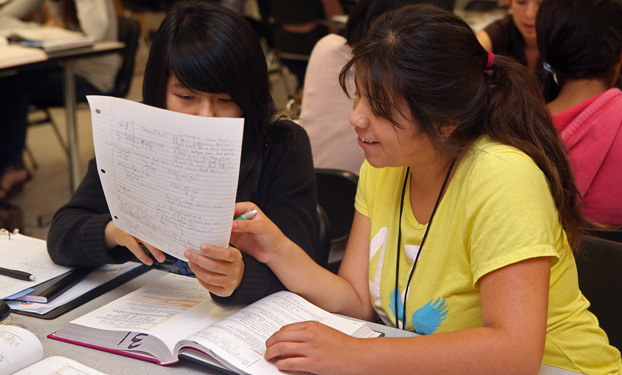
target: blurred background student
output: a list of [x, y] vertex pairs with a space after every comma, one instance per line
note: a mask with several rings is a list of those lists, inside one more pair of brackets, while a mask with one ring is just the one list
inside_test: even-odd
[[[343, 36], [336, 34], [329, 34], [319, 40], [312, 51], [306, 73], [300, 119], [300, 124], [305, 128], [311, 140], [315, 168], [334, 168], [349, 171], [357, 175], [364, 160], [364, 153], [358, 144], [349, 121], [353, 102], [344, 92], [339, 83], [339, 73], [351, 58], [352, 49], [366, 34], [375, 18], [388, 11], [411, 4], [426, 3], [438, 6], [449, 11], [453, 11], [453, 0], [359, 0], [350, 12]], [[353, 82], [350, 78], [348, 84], [354, 92]]]
[[273, 31], [274, 46], [281, 52], [291, 56], [284, 55], [281, 59], [286, 66], [297, 78], [296, 92], [300, 92], [305, 79], [305, 73], [307, 68], [308, 56], [317, 42], [330, 31], [322, 20], [330, 20], [333, 16], [344, 14], [340, 0], [259, 0], [263, 5], [269, 8], [268, 12], [273, 19], [275, 24]]
[[[253, 200], [269, 214], [284, 233], [315, 259], [316, 255], [316, 185], [309, 141], [304, 129], [290, 121], [274, 119], [275, 107], [270, 93], [266, 61], [255, 32], [241, 16], [219, 4], [198, 0], [173, 4], [153, 39], [143, 81], [143, 103], [181, 113], [210, 117], [241, 117], [245, 119], [239, 180], [236, 201]], [[138, 244], [139, 240], [115, 227], [108, 208], [94, 158], [92, 159], [85, 177], [70, 201], [58, 210], [54, 217], [48, 236], [48, 252], [55, 263], [71, 266], [123, 263], [135, 257], [149, 266], [154, 262]], [[189, 262], [191, 271], [217, 302], [232, 304], [247, 304], [285, 288], [268, 267], [238, 249], [231, 247], [207, 260], [204, 268]], [[166, 261], [165, 256], [159, 249], [146, 245], [153, 256], [161, 263]]]
[[535, 21], [539, 6], [542, 0], [510, 0], [510, 7], [511, 13], [500, 20], [494, 22], [478, 33], [477, 38], [485, 49], [494, 53], [510, 57], [524, 65], [537, 74], [542, 81], [544, 73], [540, 56], [537, 45]]
[[[23, 154], [28, 123], [27, 117], [30, 104], [47, 107], [48, 106], [63, 106], [62, 79], [62, 69], [56, 65], [5, 77], [0, 79], [0, 111], [2, 118], [0, 125], [0, 132], [3, 136], [3, 145], [0, 149], [0, 165], [2, 172], [0, 179], [0, 201], [8, 199], [21, 188], [24, 183], [31, 178], [24, 165]], [[51, 17], [43, 26], [56, 26], [80, 32], [94, 37], [96, 41], [118, 41], [117, 17], [112, 0], [53, 0], [45, 2], [50, 10]], [[120, 54], [108, 54], [103, 56], [80, 59], [74, 63], [76, 91], [78, 99], [90, 94], [100, 94], [112, 91], [121, 59]], [[34, 22], [26, 22], [22, 20], [41, 6], [44, 0], [13, 0], [0, 8], [0, 28], [32, 28], [42, 26]]]
[[622, 92], [614, 86], [619, 77], [622, 60], [622, 2], [615, 0], [543, 0], [537, 18], [538, 46], [548, 72], [545, 84], [553, 99], [548, 105], [561, 136], [569, 151], [573, 173], [583, 199], [583, 213], [592, 220], [603, 224], [622, 225]]

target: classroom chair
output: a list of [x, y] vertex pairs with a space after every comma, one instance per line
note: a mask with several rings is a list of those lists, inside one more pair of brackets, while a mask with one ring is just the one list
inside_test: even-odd
[[[348, 239], [355, 211], [354, 206], [354, 201], [357, 189], [358, 181], [358, 176], [348, 171], [336, 169], [315, 168], [317, 187], [317, 192], [318, 202], [325, 211], [331, 226], [331, 248], [335, 250], [335, 255], [344, 249]], [[329, 263], [327, 268], [334, 272], [338, 270], [340, 264], [340, 260], [335, 260]]]
[[[114, 87], [112, 91], [108, 93], [99, 92], [77, 93], [78, 97], [78, 102], [85, 102], [84, 95], [105, 95], [123, 98], [128, 94], [133, 76], [134, 71], [135, 59], [140, 33], [140, 27], [139, 23], [136, 19], [120, 15], [118, 18], [118, 39], [126, 45], [121, 53], [122, 57], [122, 64], [117, 74]], [[41, 107], [33, 107], [29, 116], [30, 118], [33, 112], [43, 112], [43, 117], [40, 117], [30, 122], [29, 126], [43, 125], [47, 124], [52, 126], [61, 146], [67, 155], [69, 156], [68, 146], [61, 135], [58, 126], [55, 122], [50, 114], [49, 107], [63, 106], [62, 98], [57, 98], [58, 102], [49, 103], [49, 106]], [[26, 153], [30, 160], [35, 170], [38, 166], [30, 148], [26, 146]]]
[[[283, 60], [299, 62], [307, 65], [312, 47], [319, 38], [309, 41], [310, 45], [304, 45], [300, 43], [284, 44], [280, 23], [303, 23], [314, 14], [306, 12], [310, 8], [316, 10], [310, 3], [318, 5], [321, 10], [321, 3], [317, 0], [309, 0], [293, 2], [288, 2], [281, 0], [258, 0], [257, 5], [260, 16], [258, 20], [247, 17], [263, 44], [269, 75], [276, 74], [280, 75], [285, 91], [290, 99], [297, 95], [297, 90], [290, 81], [290, 71]], [[298, 86], [302, 86], [304, 82], [298, 82]]]
[[317, 187], [318, 203], [324, 208], [331, 224], [331, 230], [332, 236], [331, 243], [334, 244], [342, 242], [348, 239], [354, 215], [354, 203], [358, 182], [358, 176], [348, 171], [336, 169], [315, 168]]
[[587, 229], [587, 234], [591, 236], [600, 238], [605, 239], [611, 241], [622, 243], [622, 229], [614, 230], [597, 230], [589, 229], [588, 231]]
[[619, 274], [622, 269], [622, 244], [594, 237], [584, 236], [582, 240], [582, 247], [583, 253], [575, 255], [580, 289], [590, 303], [589, 309], [597, 318], [601, 327], [606, 331], [610, 344], [622, 350], [622, 325], [620, 319], [620, 311], [622, 311], [622, 279]]
[[318, 264], [327, 269], [328, 264], [328, 260], [331, 248], [331, 230], [330, 221], [326, 213], [320, 204], [318, 202], [317, 207], [317, 215], [318, 237]]

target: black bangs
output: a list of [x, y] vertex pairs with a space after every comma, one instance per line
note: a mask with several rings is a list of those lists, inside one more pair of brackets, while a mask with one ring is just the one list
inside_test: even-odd
[[385, 40], [368, 43], [362, 43], [359, 47], [355, 47], [353, 51], [353, 57], [343, 69], [340, 75], [340, 83], [347, 95], [352, 96], [347, 90], [346, 81], [353, 75], [358, 94], [366, 96], [369, 101], [371, 109], [374, 115], [388, 120], [398, 128], [403, 126], [393, 119], [398, 112], [403, 118], [409, 118], [409, 112], [403, 111], [409, 107], [396, 105], [403, 102], [403, 80], [396, 74], [388, 62], [395, 57], [391, 55], [391, 49], [384, 45]]
[[373, 57], [359, 60], [356, 65], [357, 76], [356, 80], [357, 86], [367, 97], [374, 115], [389, 120], [395, 127], [402, 128], [401, 124], [394, 120], [395, 116], [399, 113], [404, 118], [410, 119], [409, 113], [404, 111], [408, 106], [395, 106], [404, 101], [402, 98], [400, 81], [383, 62], [387, 59], [379, 55], [376, 59]]
[[225, 93], [231, 95], [235, 101], [235, 97], [240, 90], [231, 77], [235, 77], [237, 72], [235, 60], [231, 58], [230, 50], [224, 45], [223, 38], [209, 38], [205, 37], [200, 39], [186, 37], [186, 34], [197, 35], [193, 28], [198, 26], [188, 24], [188, 17], [185, 23], [181, 26], [171, 46], [167, 60], [168, 70], [186, 87], [196, 92], [219, 93]]

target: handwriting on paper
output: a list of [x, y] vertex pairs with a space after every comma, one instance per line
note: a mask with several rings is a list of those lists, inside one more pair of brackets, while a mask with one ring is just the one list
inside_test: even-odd
[[244, 119], [212, 118], [186, 115], [153, 107], [122, 99], [100, 96], [89, 96], [89, 103], [91, 108], [94, 140], [98, 170], [108, 205], [115, 225], [138, 239], [183, 260], [183, 252], [187, 249], [198, 250], [201, 243], [207, 242], [219, 246], [227, 246], [229, 239], [238, 180]]

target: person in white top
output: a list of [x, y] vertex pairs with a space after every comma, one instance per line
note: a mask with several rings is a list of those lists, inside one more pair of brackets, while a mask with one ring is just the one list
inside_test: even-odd
[[[410, 4], [427, 3], [452, 11], [453, 0], [361, 0], [351, 9], [343, 36], [335, 34], [329, 34], [318, 41], [311, 54], [306, 73], [300, 119], [300, 124], [305, 128], [311, 140], [315, 168], [329, 168], [347, 170], [357, 175], [364, 160], [363, 150], [358, 146], [356, 135], [352, 131], [349, 121], [353, 102], [345, 93], [339, 82], [339, 73], [350, 59], [353, 46], [365, 36], [375, 18], [386, 12]], [[346, 83], [349, 92], [353, 92], [351, 79]]]

